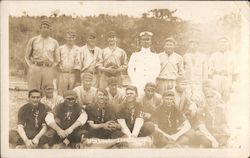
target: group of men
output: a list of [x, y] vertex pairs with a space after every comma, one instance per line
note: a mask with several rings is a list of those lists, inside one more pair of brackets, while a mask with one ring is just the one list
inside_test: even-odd
[[[68, 29], [65, 36], [66, 44], [59, 46], [56, 40], [50, 37], [51, 22], [44, 20], [40, 24], [41, 35], [32, 38], [28, 44], [25, 58], [29, 68], [28, 76], [29, 102], [19, 109], [18, 116], [18, 129], [10, 131], [10, 144], [23, 144], [28, 148], [49, 148], [56, 144], [61, 143], [67, 146], [83, 141], [87, 138], [111, 139], [125, 137], [141, 137], [150, 136], [155, 147], [168, 147], [172, 144], [176, 146], [215, 147], [221, 147], [226, 146], [229, 135], [226, 116], [226, 104], [230, 98], [231, 83], [237, 79], [238, 71], [236, 57], [229, 49], [229, 41], [225, 36], [219, 39], [219, 50], [208, 58], [198, 50], [199, 44], [198, 39], [189, 39], [190, 49], [183, 57], [175, 52], [176, 40], [170, 36], [164, 42], [164, 52], [156, 54], [150, 50], [153, 33], [147, 31], [139, 33], [141, 50], [132, 54], [128, 62], [126, 51], [117, 46], [118, 38], [116, 32], [112, 31], [107, 34], [108, 48], [101, 49], [96, 46], [97, 33], [89, 32], [86, 45], [80, 48], [75, 45], [76, 31], [72, 29]], [[122, 74], [127, 71], [131, 84], [124, 86]]]

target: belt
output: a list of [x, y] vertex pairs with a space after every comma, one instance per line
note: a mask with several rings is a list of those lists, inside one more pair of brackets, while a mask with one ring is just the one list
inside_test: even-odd
[[156, 77], [158, 78], [155, 79], [160, 80], [164, 80], [175, 81], [175, 79], [168, 79]]
[[217, 72], [213, 73], [216, 75], [223, 76], [231, 76], [233, 74], [227, 73]]
[[64, 73], [74, 73], [74, 71], [73, 70], [69, 71], [62, 70], [59, 72]]
[[52, 65], [52, 63], [40, 62], [33, 62], [35, 65], [45, 67], [51, 67]]

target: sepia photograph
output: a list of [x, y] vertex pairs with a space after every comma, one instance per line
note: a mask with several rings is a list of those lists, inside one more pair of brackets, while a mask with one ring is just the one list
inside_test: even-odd
[[216, 1], [1, 1], [1, 157], [105, 157], [233, 157], [246, 158], [250, 156], [250, 144], [249, 72], [249, 10], [249, 1]]

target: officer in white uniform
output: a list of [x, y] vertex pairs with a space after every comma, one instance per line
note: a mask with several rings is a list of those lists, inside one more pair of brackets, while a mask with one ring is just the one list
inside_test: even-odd
[[151, 82], [155, 83], [155, 78], [159, 75], [161, 67], [160, 66], [160, 62], [159, 58], [157, 54], [152, 52], [150, 48], [151, 44], [151, 39], [153, 35], [153, 33], [147, 31], [145, 32], [141, 32], [140, 34], [140, 38], [141, 50], [138, 52], [133, 53], [130, 58], [128, 65], [128, 74], [133, 85], [137, 87], [138, 91], [139, 96], [140, 95], [144, 93], [144, 88], [146, 83]]

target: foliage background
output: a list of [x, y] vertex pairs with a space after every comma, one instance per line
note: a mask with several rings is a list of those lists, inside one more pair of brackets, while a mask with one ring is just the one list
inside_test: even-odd
[[[239, 47], [240, 41], [240, 13], [236, 12], [233, 12], [214, 20], [214, 23], [210, 24], [195, 24], [191, 21], [186, 21], [174, 15], [179, 10], [159, 9], [154, 9], [142, 14], [140, 18], [133, 17], [121, 14], [114, 16], [106, 14], [98, 14], [100, 15], [81, 17], [83, 16], [74, 16], [59, 15], [56, 11], [52, 13], [50, 17], [46, 17], [52, 22], [53, 26], [51, 36], [56, 39], [61, 46], [65, 42], [64, 40], [65, 30], [69, 27], [75, 28], [77, 32], [77, 39], [76, 44], [79, 46], [84, 46], [86, 34], [91, 30], [96, 32], [98, 36], [97, 41], [97, 46], [103, 48], [107, 46], [106, 35], [108, 31], [113, 30], [117, 32], [119, 38], [118, 45], [126, 51], [128, 58], [134, 52], [140, 50], [138, 35], [141, 31], [150, 31], [154, 33], [152, 46], [154, 51], [158, 53], [162, 51], [164, 39], [170, 36], [176, 38], [177, 42], [176, 52], [182, 55], [188, 51], [188, 44], [187, 42], [190, 37], [197, 37], [200, 41], [200, 50], [205, 53], [209, 54], [216, 50], [216, 37], [215, 35], [217, 31], [221, 34], [225, 34], [231, 38], [236, 51]], [[22, 16], [19, 17], [9, 16], [9, 54], [10, 76], [17, 76], [25, 78], [27, 71], [27, 66], [24, 59], [24, 56], [27, 43], [30, 38], [39, 34], [39, 27], [41, 19], [46, 18], [42, 16], [30, 16], [24, 12]]]

